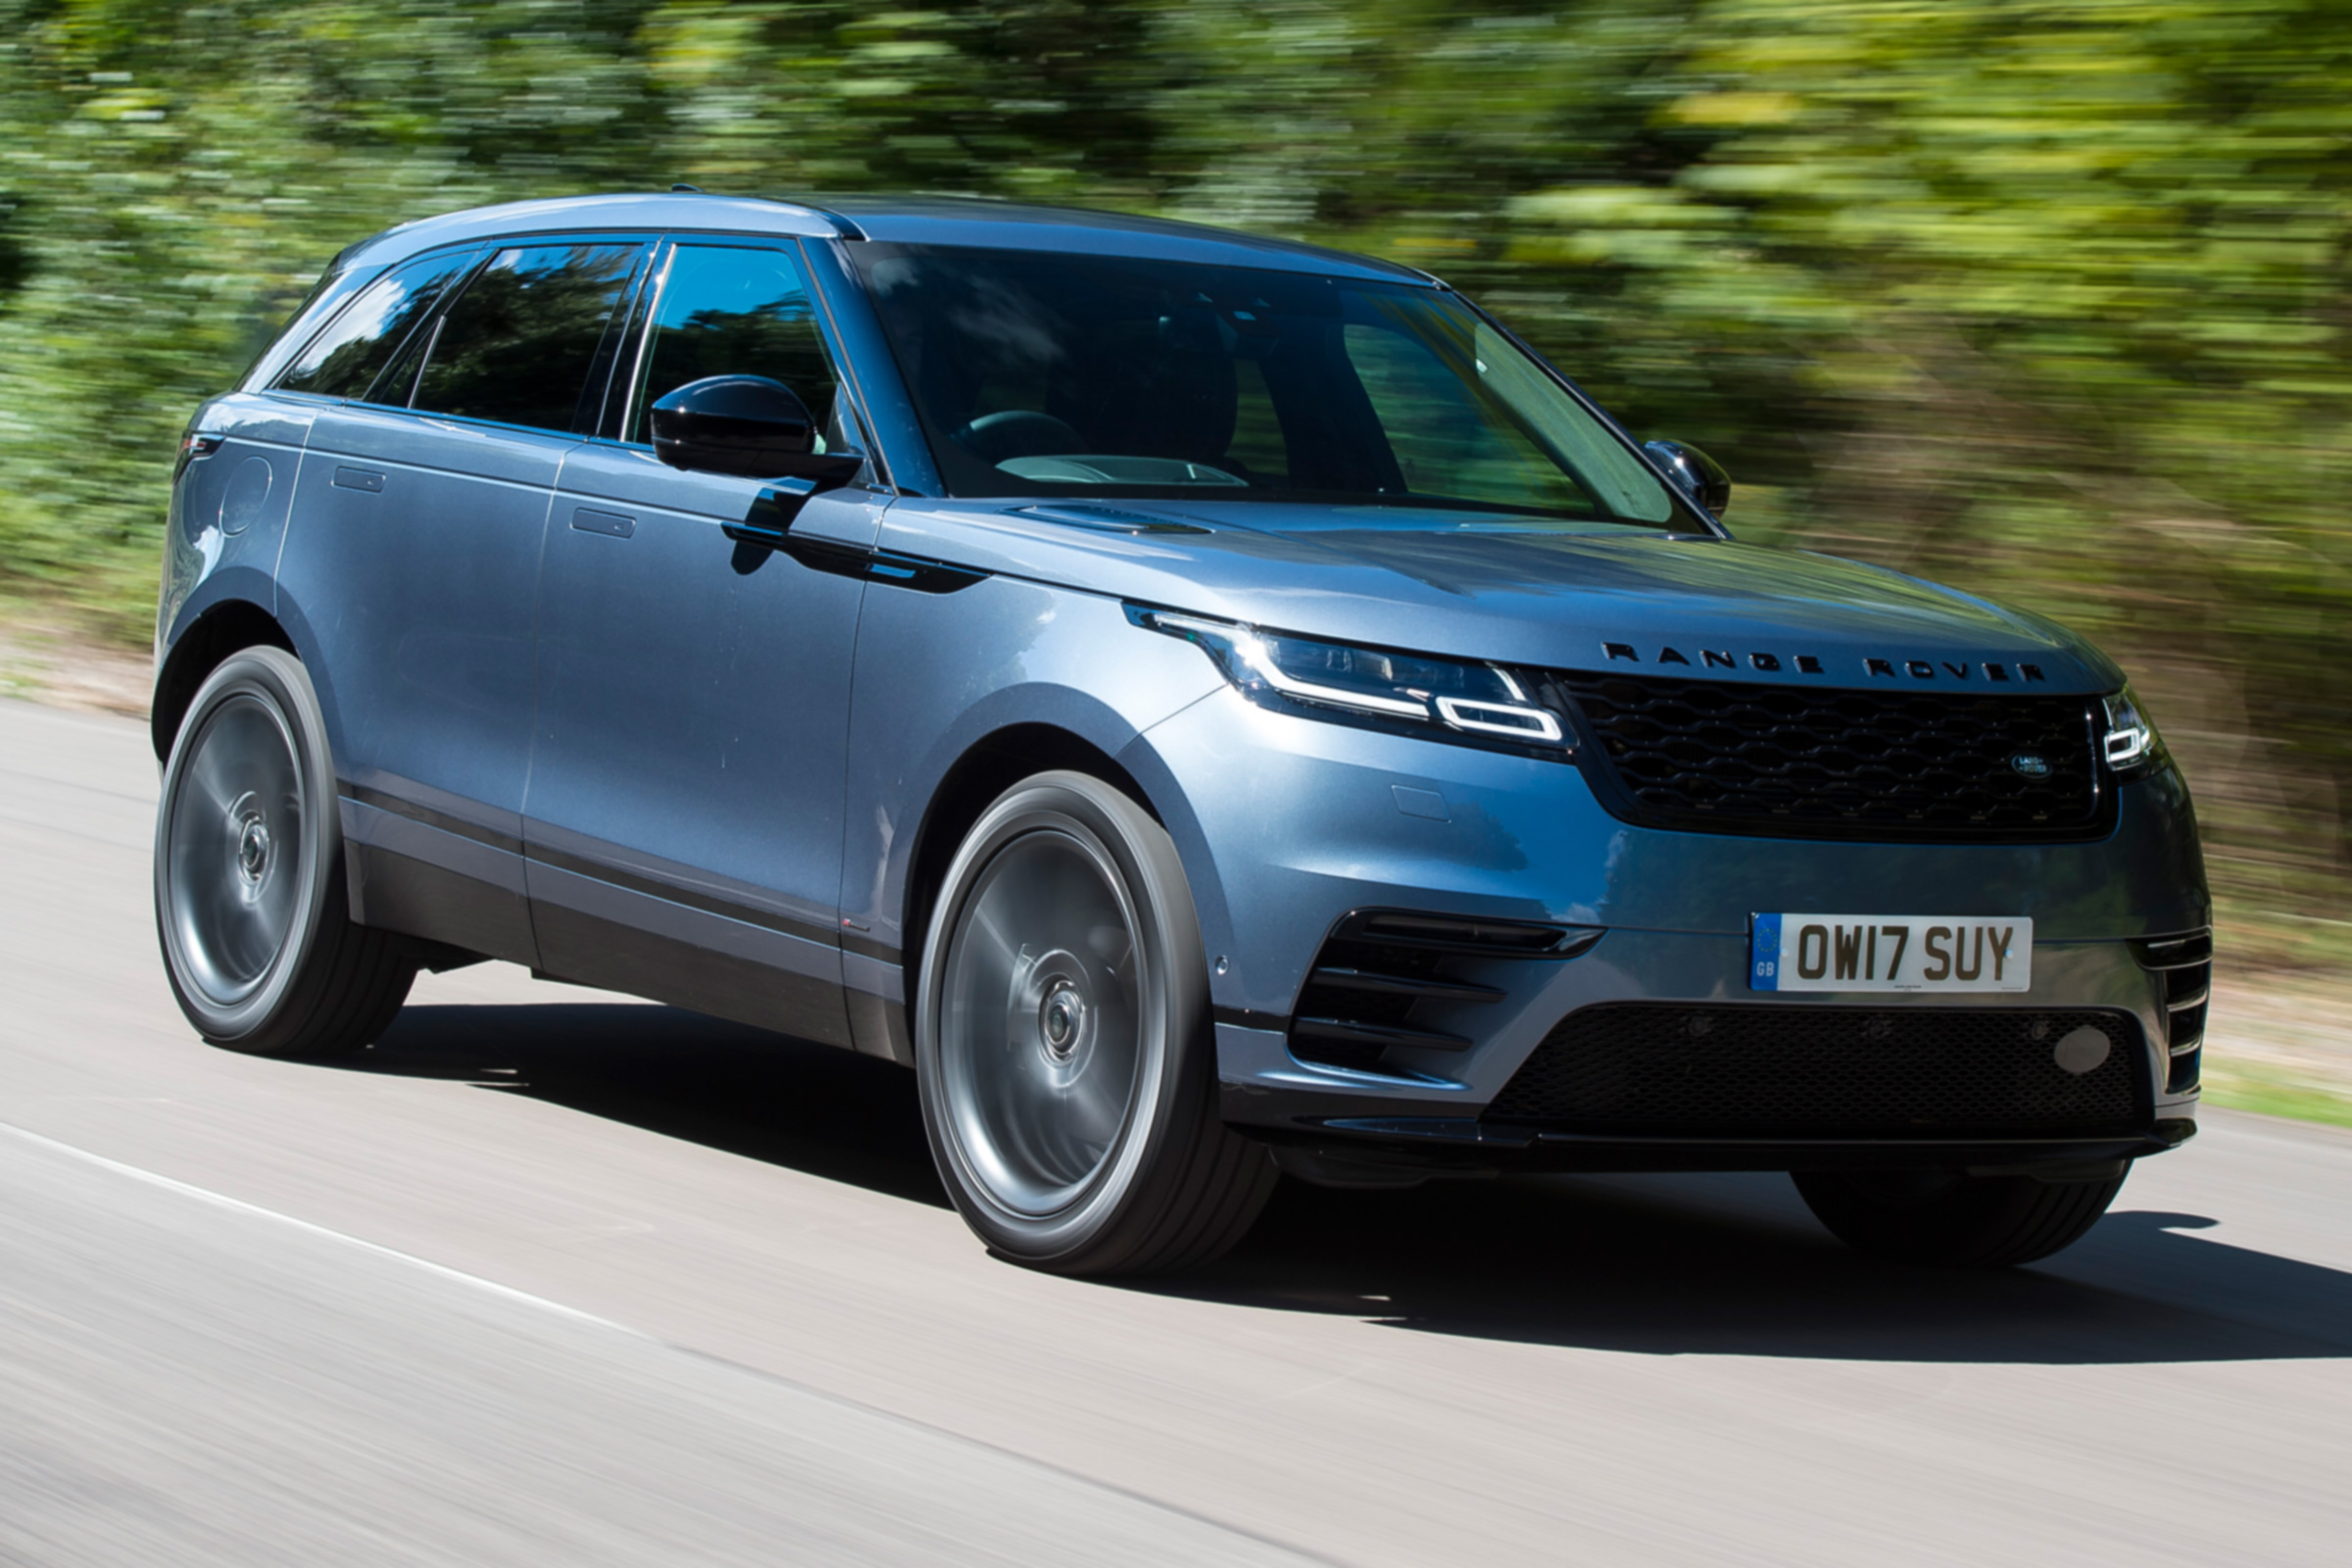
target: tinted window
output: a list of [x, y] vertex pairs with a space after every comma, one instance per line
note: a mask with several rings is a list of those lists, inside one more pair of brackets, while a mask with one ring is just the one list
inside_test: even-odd
[[816, 325], [810, 298], [791, 256], [775, 250], [687, 245], [674, 250], [661, 287], [636, 397], [631, 401], [624, 440], [644, 441], [647, 406], [677, 387], [710, 375], [759, 374], [788, 384], [818, 418], [829, 445], [841, 444], [839, 426], [831, 421], [837, 378]]
[[277, 388], [335, 397], [361, 397], [476, 251], [461, 251], [425, 257], [399, 268], [360, 293], [301, 353], [275, 382]]
[[1670, 523], [1678, 514], [1664, 484], [1632, 449], [1534, 361], [1453, 295], [1419, 285], [1154, 260], [867, 243], [847, 248], [866, 282], [951, 494], [976, 496], [1095, 493], [1456, 510], [1572, 522]]
[[496, 254], [440, 320], [416, 384], [412, 406], [419, 410], [563, 431], [574, 429], [580, 404], [608, 325], [619, 305], [640, 251], [635, 245], [572, 245], [514, 247]]
[[1497, 404], [1481, 396], [1480, 373], [1462, 374], [1464, 367], [1446, 362], [1462, 356], [1463, 346], [1392, 326], [1348, 323], [1341, 334], [1345, 351], [1380, 421], [1408, 493], [1438, 493], [1544, 511], [1574, 511], [1584, 500], [1581, 489]]

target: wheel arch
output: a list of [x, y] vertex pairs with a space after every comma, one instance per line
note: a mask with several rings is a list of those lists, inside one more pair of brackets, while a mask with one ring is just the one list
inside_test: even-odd
[[952, 762], [928, 799], [909, 853], [904, 894], [902, 959], [910, 996], [937, 895], [955, 852], [988, 806], [1022, 779], [1046, 771], [1066, 770], [1089, 774], [1118, 789], [1164, 825], [1159, 808], [1136, 777], [1110, 754], [1076, 732], [1049, 722], [1025, 721], [1004, 725], [978, 738]]
[[292, 637], [268, 610], [251, 600], [230, 598], [208, 607], [178, 634], [159, 670], [151, 704], [151, 744], [159, 761], [167, 760], [193, 698], [211, 672], [232, 655], [250, 646], [272, 646], [300, 659]]

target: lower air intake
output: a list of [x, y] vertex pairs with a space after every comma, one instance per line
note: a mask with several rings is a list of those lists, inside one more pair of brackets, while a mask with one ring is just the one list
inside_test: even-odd
[[2128, 1013], [2085, 1010], [1865, 1008], [1642, 1003], [1602, 1004], [1580, 1009], [1556, 1025], [1485, 1112], [1485, 1119], [1579, 1132], [1703, 1137], [2006, 1137], [2123, 1133], [2144, 1127], [2152, 1114], [2139, 1026]]
[[1470, 1049], [1481, 1008], [1505, 999], [1507, 991], [1494, 982], [1494, 959], [1568, 959], [1591, 950], [1604, 933], [1598, 928], [1379, 909], [1351, 911], [1335, 926], [1310, 971], [1291, 1023], [1291, 1050], [1303, 1061], [1366, 1071], [1388, 1071], [1395, 1052], [1458, 1053]]

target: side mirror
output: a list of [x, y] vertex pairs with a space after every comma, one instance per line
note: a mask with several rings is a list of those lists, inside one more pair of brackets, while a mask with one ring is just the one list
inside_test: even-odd
[[1660, 439], [1645, 443], [1644, 451], [1687, 496], [1713, 516], [1721, 518], [1727, 510], [1731, 492], [1731, 483], [1727, 471], [1696, 448], [1677, 441]]
[[649, 415], [655, 452], [659, 461], [676, 467], [755, 478], [791, 477], [815, 481], [820, 488], [845, 484], [864, 463], [859, 452], [817, 454], [815, 420], [798, 395], [785, 383], [762, 376], [724, 375], [702, 378], [677, 388], [653, 403]]

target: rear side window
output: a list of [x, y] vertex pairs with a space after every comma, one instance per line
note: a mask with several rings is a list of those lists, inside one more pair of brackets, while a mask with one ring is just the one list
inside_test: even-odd
[[644, 443], [648, 406], [671, 390], [709, 375], [745, 374], [770, 377], [791, 387], [836, 443], [839, 427], [833, 421], [837, 377], [818, 331], [810, 297], [793, 259], [778, 250], [682, 244], [673, 251], [661, 289], [623, 439]]
[[505, 248], [486, 265], [437, 323], [411, 405], [424, 411], [561, 431], [575, 429], [583, 396], [607, 330], [624, 295], [642, 247], [630, 244], [571, 244]]
[[427, 256], [404, 265], [365, 289], [297, 356], [275, 382], [275, 388], [331, 397], [362, 397], [477, 251], [463, 250]]

